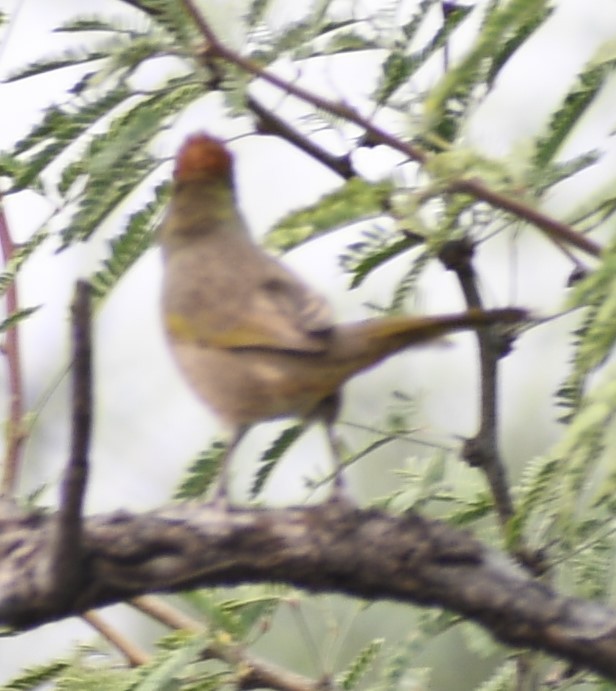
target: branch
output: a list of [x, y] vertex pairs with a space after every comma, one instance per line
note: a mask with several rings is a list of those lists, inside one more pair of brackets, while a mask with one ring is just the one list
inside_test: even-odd
[[88, 473], [88, 455], [91, 431], [91, 410], [92, 402], [91, 379], [91, 312], [90, 285], [81, 280], [76, 287], [72, 309], [73, 331], [73, 350], [72, 431], [71, 452], [60, 490], [60, 507], [54, 521], [54, 530], [50, 556], [51, 561], [49, 574], [50, 590], [61, 600], [71, 600], [82, 579], [82, 540], [83, 524], [82, 513]]
[[257, 118], [257, 130], [262, 133], [273, 134], [280, 136], [290, 143], [346, 180], [350, 179], [355, 175], [349, 155], [337, 156], [330, 153], [325, 149], [299, 133], [283, 120], [263, 106], [256, 98], [247, 94], [247, 106]]
[[84, 620], [123, 655], [130, 666], [135, 667], [145, 664], [150, 660], [150, 656], [138, 646], [120, 633], [117, 629], [109, 625], [97, 612], [91, 611], [87, 611], [81, 615]]
[[[412, 143], [402, 141], [395, 136], [377, 126], [347, 105], [318, 96], [309, 90], [286, 80], [263, 68], [256, 63], [224, 45], [218, 38], [196, 6], [193, 0], [182, 0], [183, 5], [207, 43], [207, 54], [228, 61], [241, 69], [318, 108], [355, 124], [364, 130], [369, 141], [374, 144], [383, 144], [403, 153], [413, 160], [424, 165], [429, 161], [430, 156], [426, 151]], [[511, 197], [488, 187], [485, 182], [477, 178], [459, 178], [448, 185], [449, 191], [463, 193], [513, 214], [542, 230], [548, 237], [576, 248], [595, 257], [601, 254], [602, 248], [599, 244], [579, 233], [569, 225], [551, 217], [518, 198]]]
[[194, 633], [198, 633], [205, 630], [205, 626], [199, 621], [192, 617], [187, 615], [158, 597], [153, 596], [143, 595], [132, 599], [130, 603], [134, 608], [170, 628], [178, 630], [182, 629]]
[[253, 582], [283, 582], [317, 592], [338, 592], [369, 599], [385, 599], [444, 607], [477, 621], [505, 643], [544, 650], [616, 680], [616, 611], [604, 605], [562, 595], [535, 579], [501, 553], [485, 546], [467, 533], [414, 514], [395, 516], [376, 510], [355, 510], [334, 501], [320, 506], [271, 510], [250, 508], [226, 512], [209, 505], [174, 505], [137, 516], [122, 512], [85, 519], [82, 547], [84, 574], [70, 602], [60, 602], [48, 588], [41, 565], [47, 563], [55, 517], [32, 514], [13, 515], [0, 512], [0, 623], [18, 628], [33, 626], [151, 592], [173, 592], [198, 587], [228, 586]]
[[[466, 440], [462, 456], [471, 466], [478, 467], [483, 471], [488, 481], [501, 526], [505, 526], [515, 513], [509, 490], [505, 467], [500, 456], [498, 444], [498, 383], [497, 370], [499, 359], [502, 357], [505, 343], [497, 341], [498, 337], [494, 330], [477, 330], [476, 335], [479, 348], [480, 379], [481, 389], [480, 422], [479, 430], [473, 438]], [[446, 243], [440, 252], [439, 257], [444, 266], [455, 273], [469, 309], [483, 309], [482, 301], [478, 290], [476, 276], [472, 260], [474, 248], [469, 239], [463, 239]]]

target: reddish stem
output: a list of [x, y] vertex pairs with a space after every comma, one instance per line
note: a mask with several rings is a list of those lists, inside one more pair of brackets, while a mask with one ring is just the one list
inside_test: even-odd
[[[9, 417], [6, 435], [6, 451], [0, 484], [0, 495], [9, 496], [14, 492], [20, 459], [22, 444], [24, 437], [22, 428], [23, 414], [23, 387], [18, 325], [14, 325], [7, 330], [3, 349], [7, 359], [10, 403], [9, 404]], [[0, 249], [4, 266], [8, 264], [14, 252], [14, 245], [0, 196]], [[18, 308], [18, 294], [15, 279], [8, 286], [6, 293], [6, 311], [8, 315], [15, 313]]]

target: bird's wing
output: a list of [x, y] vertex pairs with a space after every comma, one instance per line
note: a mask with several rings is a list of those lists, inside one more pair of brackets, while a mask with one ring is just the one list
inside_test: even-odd
[[257, 277], [249, 275], [234, 277], [234, 287], [218, 285], [206, 280], [200, 285], [198, 304], [200, 308], [199, 313], [195, 313], [195, 300], [192, 296], [185, 305], [170, 305], [166, 311], [166, 328], [177, 339], [210, 347], [235, 349], [260, 348], [311, 353], [319, 353], [327, 349], [334, 324], [332, 311], [326, 299], [304, 283], [285, 267], [274, 261], [261, 266]]
[[326, 349], [334, 323], [331, 308], [326, 299], [282, 267], [276, 267], [284, 270], [274, 272], [262, 280], [260, 284], [250, 292], [241, 311], [236, 311], [240, 318], [213, 336], [212, 343], [220, 347], [239, 348], [268, 348], [280, 350], [319, 353]]

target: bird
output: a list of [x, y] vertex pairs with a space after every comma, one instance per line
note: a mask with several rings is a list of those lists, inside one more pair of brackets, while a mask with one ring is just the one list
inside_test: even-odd
[[224, 141], [202, 131], [187, 137], [176, 155], [170, 201], [157, 233], [163, 256], [162, 319], [170, 349], [189, 385], [208, 407], [228, 426], [230, 433], [213, 501], [228, 503], [228, 481], [232, 455], [249, 428], [265, 420], [294, 417], [306, 422], [323, 421], [336, 463], [332, 493], [334, 497], [345, 494], [339, 445], [334, 427], [341, 403], [341, 389], [347, 380], [398, 352], [459, 330], [472, 330], [497, 324], [514, 324], [525, 320], [527, 311], [514, 307], [425, 316], [398, 315], [377, 317], [346, 323], [338, 323], [326, 298], [253, 240], [236, 200], [233, 155]]

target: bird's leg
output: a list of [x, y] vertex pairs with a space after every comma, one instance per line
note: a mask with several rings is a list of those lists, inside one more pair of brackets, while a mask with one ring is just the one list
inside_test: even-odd
[[334, 477], [332, 490], [330, 500], [340, 500], [349, 501], [349, 493], [347, 484], [343, 474], [342, 453], [342, 444], [334, 426], [340, 407], [340, 394], [336, 392], [320, 402], [318, 409], [318, 416], [322, 419], [324, 423], [329, 444], [335, 465], [334, 470]]
[[349, 497], [348, 485], [343, 474], [342, 451], [342, 444], [333, 424], [327, 421], [325, 424], [327, 436], [334, 461], [335, 466], [334, 471], [334, 476], [332, 490], [330, 497], [331, 500], [343, 500], [348, 501]]
[[211, 503], [223, 509], [228, 509], [230, 504], [228, 494], [228, 485], [232, 458], [236, 449], [248, 430], [249, 426], [237, 426], [233, 428], [231, 436], [221, 460], [221, 469], [217, 485]]

